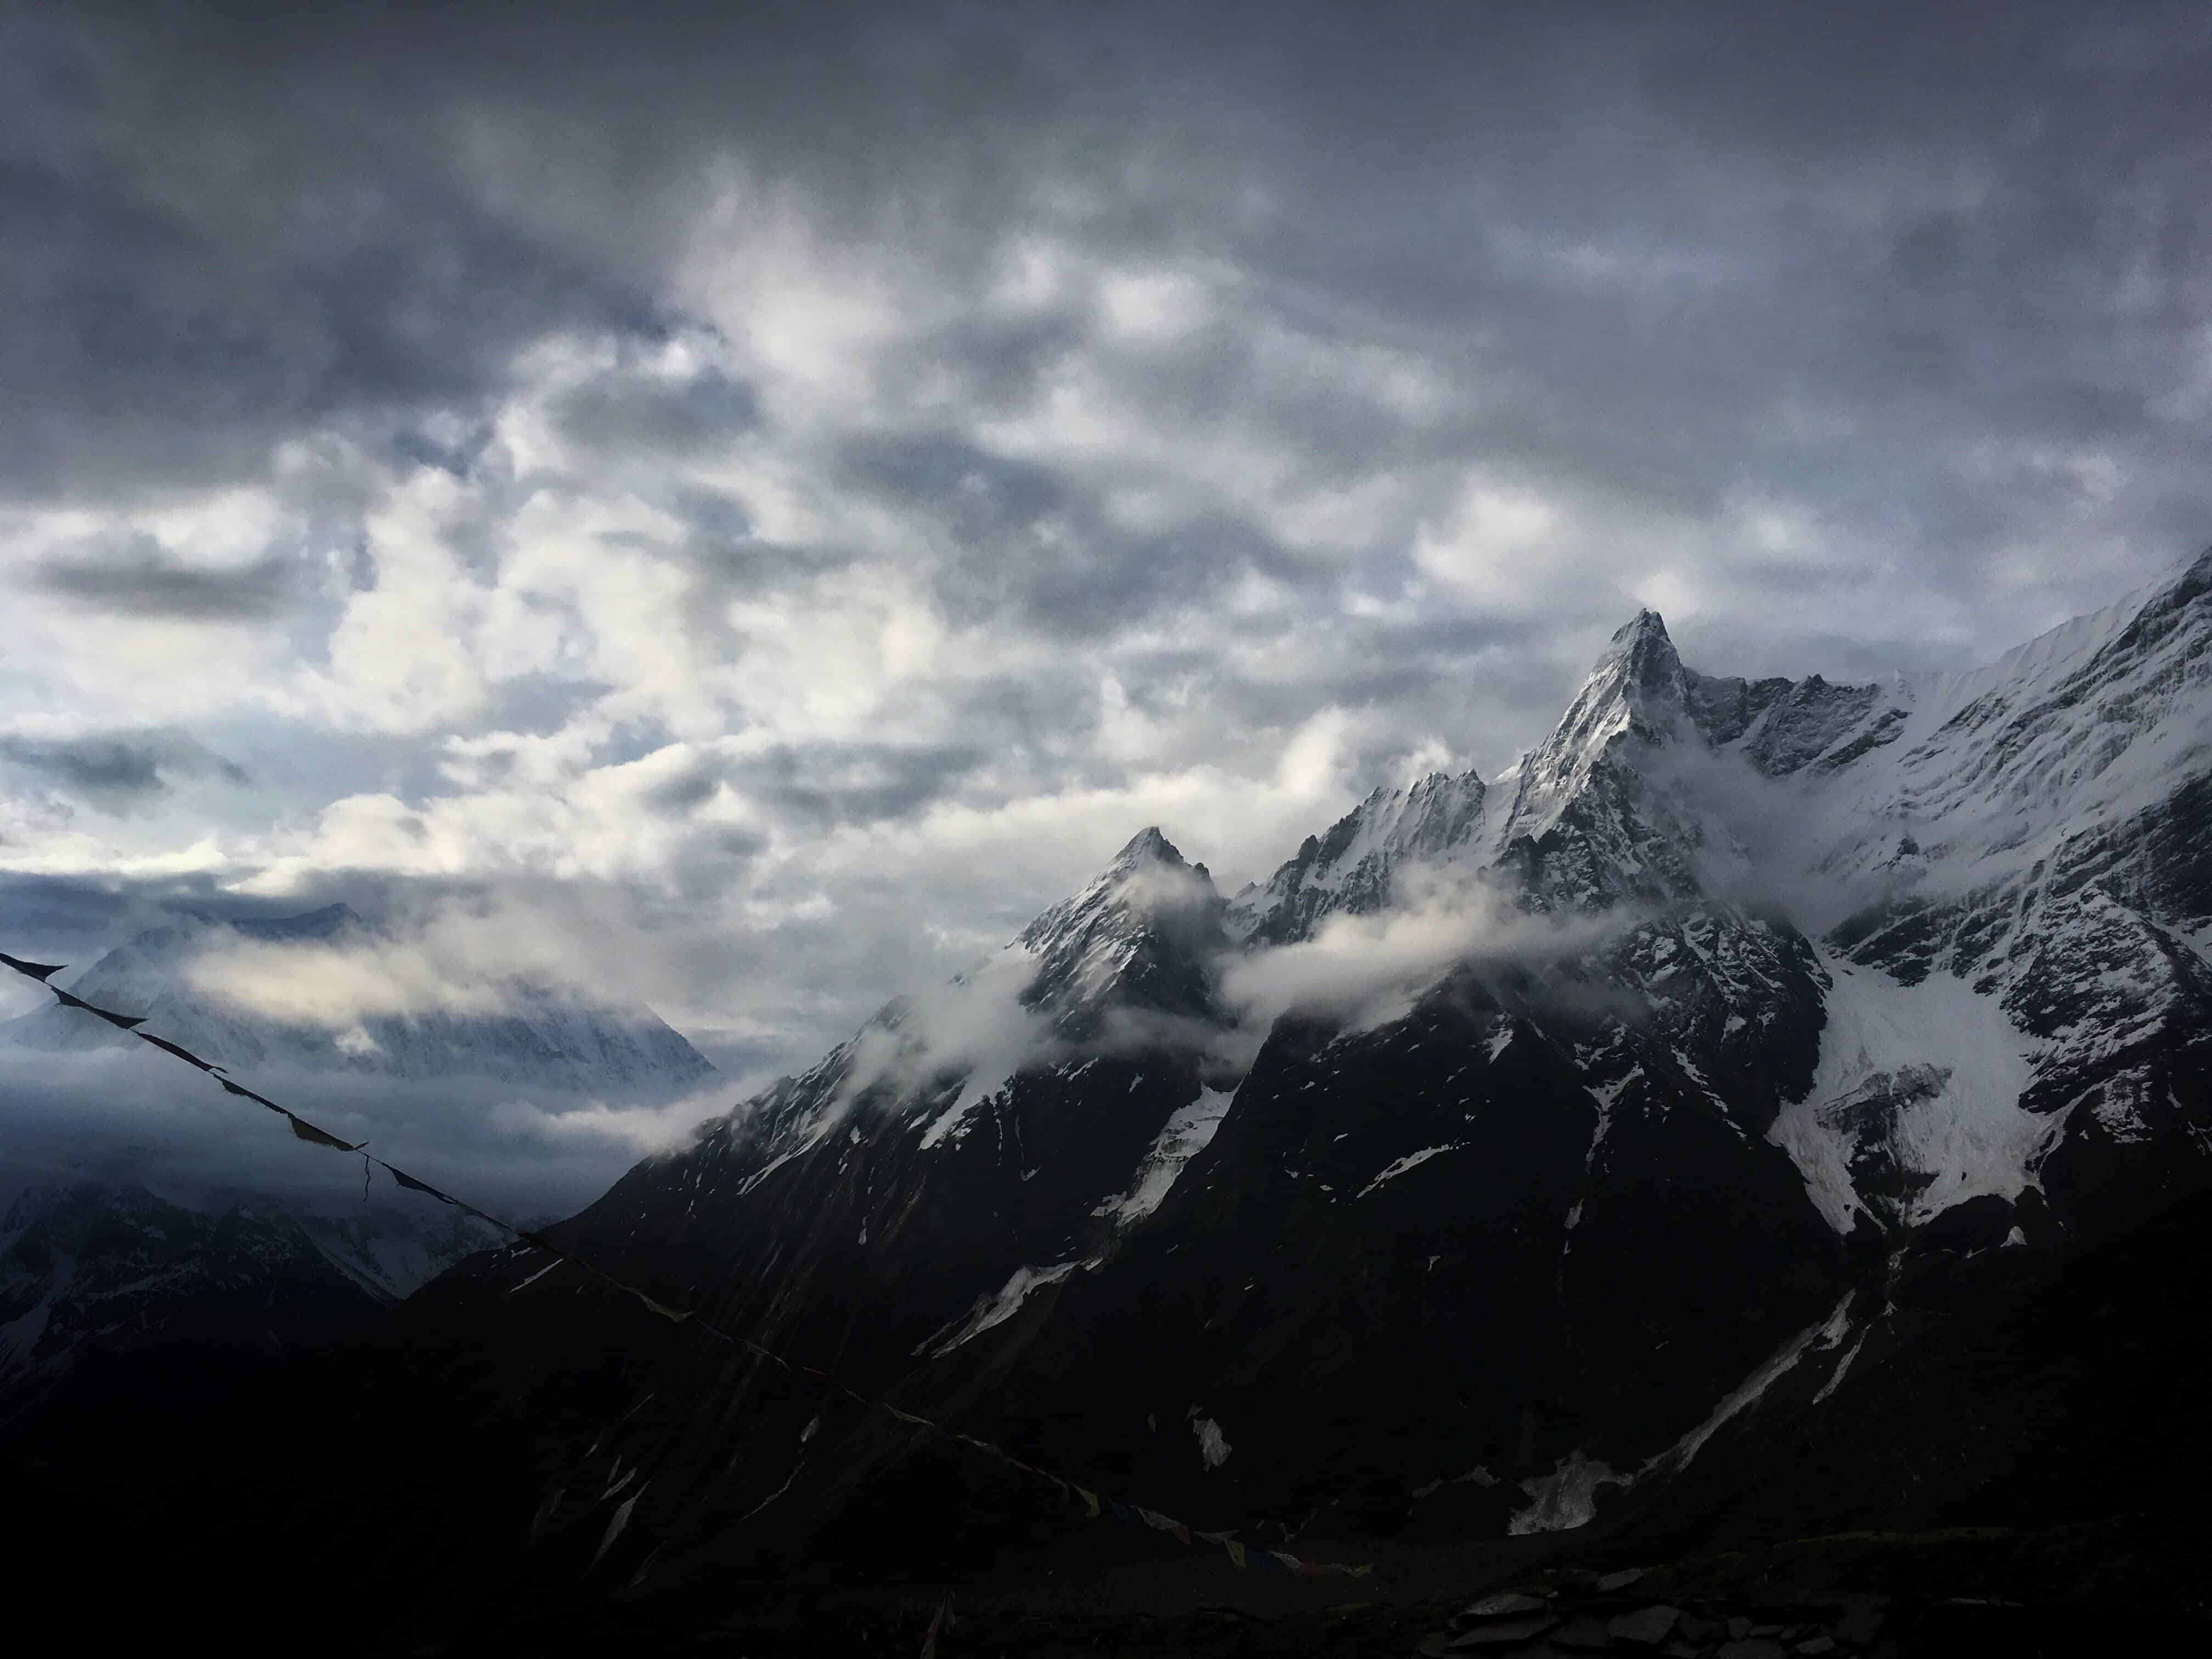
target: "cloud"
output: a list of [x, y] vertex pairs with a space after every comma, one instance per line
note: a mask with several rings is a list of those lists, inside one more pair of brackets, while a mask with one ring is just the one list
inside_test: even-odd
[[855, 1036], [835, 1104], [844, 1109], [874, 1091], [903, 1097], [940, 1079], [967, 1078], [960, 1097], [963, 1103], [986, 1097], [1018, 1072], [1047, 1063], [1062, 1050], [1048, 1013], [1025, 1005], [1022, 998], [1037, 969], [1034, 959], [1011, 951], [977, 964], [957, 978], [899, 998]]
[[190, 962], [183, 975], [191, 991], [225, 1008], [292, 1024], [312, 1024], [334, 1030], [357, 1029], [362, 1018], [441, 1012], [464, 1016], [507, 1012], [514, 1001], [511, 986], [456, 975], [432, 952], [417, 945], [376, 944], [349, 948], [238, 939], [213, 945]]
[[134, 616], [188, 621], [260, 621], [278, 614], [289, 605], [299, 571], [296, 559], [272, 551], [242, 565], [211, 568], [186, 562], [170, 555], [152, 536], [141, 533], [115, 545], [85, 555], [46, 560], [34, 568], [33, 579], [40, 586], [86, 605]]
[[753, 428], [762, 417], [757, 398], [750, 387], [711, 368], [678, 383], [654, 378], [618, 379], [609, 377], [587, 381], [556, 398], [551, 413], [567, 441], [587, 451], [637, 450], [657, 453], [693, 452], [716, 444], [728, 444]]
[[1243, 1042], [1254, 1053], [1276, 1019], [1288, 1013], [1328, 1022], [1353, 1031], [1376, 1028], [1403, 1017], [1423, 994], [1455, 970], [1540, 967], [1586, 955], [1631, 928], [1641, 919], [1628, 908], [1598, 915], [1531, 913], [1515, 906], [1508, 894], [1481, 877], [1439, 875], [1417, 885], [1399, 905], [1372, 915], [1332, 915], [1310, 940], [1227, 960], [1222, 976], [1222, 999], [1237, 1012]]
[[37, 736], [21, 732], [0, 732], [0, 759], [54, 781], [60, 787], [110, 811], [129, 811], [169, 793], [175, 778], [211, 778], [241, 787], [253, 781], [246, 770], [180, 732], [151, 728], [137, 731], [87, 733], [67, 737]]
[[623, 976], [619, 954], [585, 952], [576, 935], [543, 911], [491, 892], [401, 903], [376, 921], [348, 927], [326, 939], [267, 939], [219, 927], [211, 929], [179, 969], [189, 993], [242, 1014], [340, 1032], [358, 1030], [362, 1021], [385, 1018], [470, 1017], [512, 1012], [535, 997], [555, 993], [616, 1011], [641, 1000]]

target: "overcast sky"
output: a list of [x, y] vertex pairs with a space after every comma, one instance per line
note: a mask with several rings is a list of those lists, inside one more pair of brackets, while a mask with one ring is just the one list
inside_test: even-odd
[[741, 1081], [805, 1062], [889, 994], [963, 966], [1154, 823], [1233, 890], [1377, 785], [1443, 766], [1494, 772], [1549, 727], [1607, 634], [1646, 604], [1707, 672], [1867, 676], [1976, 661], [2143, 582], [2212, 539], [2212, 14], [2201, 6], [904, 5], [376, 8], [157, 5], [0, 11], [0, 949], [79, 962], [178, 902], [291, 909], [451, 897], [557, 938], [654, 1005]]

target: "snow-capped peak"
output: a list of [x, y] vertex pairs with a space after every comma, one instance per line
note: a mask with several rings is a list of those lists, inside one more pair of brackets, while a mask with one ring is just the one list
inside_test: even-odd
[[1220, 941], [1222, 902], [1204, 866], [1190, 866], [1156, 826], [1133, 837], [1100, 874], [1077, 893], [1041, 914], [1007, 949], [1035, 960], [1036, 970], [1021, 998], [1024, 1006], [1073, 1018], [1111, 994], [1182, 1013], [1203, 1014], [1212, 1006], [1206, 960]]
[[1328, 915], [1370, 914], [1402, 896], [1403, 878], [1411, 866], [1455, 864], [1480, 853], [1487, 792], [1482, 780], [1471, 770], [1457, 776], [1437, 772], [1404, 788], [1378, 787], [1322, 837], [1308, 836], [1296, 857], [1279, 866], [1267, 884], [1247, 887], [1230, 905], [1224, 922], [1231, 938], [1250, 949], [1308, 939]]
[[1557, 822], [1559, 816], [1614, 745], [1626, 738], [1657, 743], [1674, 730], [1683, 714], [1690, 689], [1687, 677], [1659, 613], [1646, 608], [1617, 631], [1598, 659], [1562, 720], [1545, 743], [1529, 754], [1522, 767], [1516, 797], [1497, 837], [1500, 848], [1521, 837], [1540, 837]]
[[1647, 608], [1618, 629], [1594, 666], [1588, 684], [1591, 688], [1610, 686], [1634, 714], [1670, 713], [1680, 706], [1685, 690], [1682, 665], [1659, 612]]
[[1184, 861], [1179, 851], [1156, 824], [1139, 831], [1125, 844], [1109, 866], [1109, 872], [1130, 870], [1146, 863], [1163, 863], [1180, 866]]

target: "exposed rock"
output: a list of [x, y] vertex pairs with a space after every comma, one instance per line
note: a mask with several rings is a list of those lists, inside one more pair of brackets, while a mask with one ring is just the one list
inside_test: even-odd
[[1833, 1633], [1838, 1640], [1853, 1647], [1864, 1647], [1872, 1644], [1880, 1633], [1884, 1621], [1883, 1612], [1880, 1607], [1863, 1602], [1851, 1607], [1834, 1626]]
[[1658, 1604], [1614, 1617], [1607, 1626], [1608, 1634], [1618, 1640], [1645, 1645], [1656, 1645], [1667, 1640], [1681, 1616], [1680, 1609], [1664, 1604]]
[[1551, 1642], [1560, 1648], [1579, 1650], [1601, 1650], [1613, 1648], [1616, 1644], [1605, 1625], [1595, 1617], [1584, 1615], [1574, 1618], [1550, 1636]]
[[1462, 1608], [1455, 1619], [1463, 1620], [1488, 1620], [1548, 1612], [1548, 1604], [1543, 1598], [1522, 1592], [1509, 1591], [1491, 1595]]
[[1474, 1650], [1494, 1647], [1504, 1647], [1524, 1642], [1542, 1634], [1559, 1622], [1556, 1616], [1547, 1614], [1537, 1617], [1501, 1620], [1476, 1626], [1449, 1638], [1444, 1644], [1444, 1650], [1450, 1652]]

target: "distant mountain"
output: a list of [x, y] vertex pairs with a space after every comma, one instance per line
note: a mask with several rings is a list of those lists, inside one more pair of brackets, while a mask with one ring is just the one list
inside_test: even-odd
[[[90, 1002], [146, 1018], [148, 1029], [241, 1073], [273, 1066], [417, 1079], [473, 1076], [632, 1102], [673, 1099], [709, 1086], [718, 1073], [706, 1059], [642, 1004], [612, 996], [597, 1000], [520, 978], [469, 988], [495, 996], [497, 1012], [457, 1013], [435, 1006], [414, 1011], [367, 1012], [339, 1027], [237, 1007], [199, 988], [192, 971], [196, 962], [235, 946], [299, 950], [310, 964], [318, 952], [374, 952], [392, 941], [341, 903], [300, 915], [268, 920], [183, 920], [146, 932], [103, 956], [67, 988]], [[83, 1049], [131, 1041], [112, 1028], [57, 1004], [0, 1025], [0, 1041], [48, 1049]]]
[[[123, 1373], [151, 1388], [186, 1355], [222, 1354], [225, 1365], [262, 1364], [385, 1325], [391, 1307], [459, 1260], [505, 1239], [497, 1231], [445, 1206], [400, 1198], [319, 1205], [283, 1194], [176, 1192], [130, 1180], [46, 1181], [19, 1197], [0, 1224], [0, 1418], [63, 1406], [90, 1390], [104, 1400], [129, 1393]], [[368, 1015], [343, 1030], [241, 1011], [202, 991], [191, 971], [201, 956], [238, 945], [307, 952], [376, 950], [390, 942], [342, 904], [289, 918], [228, 922], [187, 918], [143, 934], [99, 958], [70, 988], [90, 1002], [146, 1018], [146, 1028], [264, 1085], [270, 1069], [388, 1078], [406, 1085], [478, 1078], [611, 1101], [658, 1103], [709, 1086], [716, 1072], [687, 1042], [640, 1005], [599, 1006], [526, 982], [489, 987], [504, 1006], [492, 1013], [409, 1012]], [[0, 1043], [50, 1051], [132, 1043], [132, 1037], [77, 1011], [54, 1005], [0, 1025]]]

